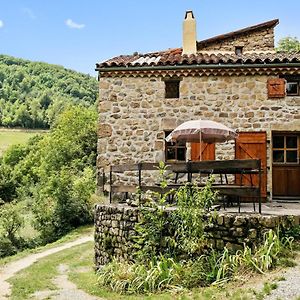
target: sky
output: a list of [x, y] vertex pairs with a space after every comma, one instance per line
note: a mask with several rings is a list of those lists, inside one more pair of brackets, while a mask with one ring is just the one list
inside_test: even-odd
[[144, 53], [182, 46], [182, 22], [186, 10], [193, 10], [197, 23], [197, 36], [200, 40], [267, 21], [272, 19], [279, 18], [281, 23], [275, 29], [276, 41], [283, 37], [288, 36], [300, 38], [300, 0], [151, 0], [9, 0], [0, 0], [0, 54], [5, 54], [36, 61], [41, 61], [59, 65], [85, 73], [95, 75], [95, 64], [121, 54]]

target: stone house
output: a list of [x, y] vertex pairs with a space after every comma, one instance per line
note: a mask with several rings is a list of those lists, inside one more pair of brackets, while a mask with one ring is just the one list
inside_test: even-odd
[[99, 76], [100, 98], [99, 107], [98, 152], [97, 164], [98, 170], [107, 165], [143, 162], [199, 160], [199, 147], [197, 143], [184, 143], [170, 144], [165, 142], [166, 135], [182, 122], [195, 119], [208, 119], [216, 121], [238, 130], [239, 135], [234, 143], [201, 145], [203, 159], [226, 159], [261, 158], [264, 172], [263, 179], [262, 195], [270, 199], [281, 198], [287, 199], [300, 198], [300, 54], [276, 53], [274, 47], [274, 28], [280, 23], [277, 19], [201, 41], [196, 40], [196, 22], [192, 11], [187, 11], [183, 23], [183, 47], [164, 51], [144, 54], [122, 55], [96, 65]]

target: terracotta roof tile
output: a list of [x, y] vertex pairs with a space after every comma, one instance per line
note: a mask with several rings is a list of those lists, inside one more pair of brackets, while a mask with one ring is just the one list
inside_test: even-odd
[[196, 65], [238, 64], [259, 64], [282, 63], [300, 63], [300, 53], [250, 53], [242, 55], [217, 53], [213, 54], [201, 53], [190, 55], [182, 55], [182, 49], [174, 49], [165, 51], [134, 55], [119, 56], [98, 64], [96, 65], [96, 69], [116, 67], [132, 67], [153, 66]]
[[[194, 55], [182, 55], [182, 48], [177, 48], [164, 51], [142, 54], [124, 55], [118, 56], [96, 65], [96, 71], [102, 68], [125, 67], [159, 66], [164, 66], [205, 64], [209, 65], [224, 64], [259, 64], [282, 63], [287, 63], [300, 62], [300, 54], [296, 53], [292, 54], [288, 53], [246, 53], [243, 55], [217, 53], [213, 54], [201, 53], [201, 51]], [[197, 42], [198, 49], [211, 43], [220, 42], [225, 39], [237, 36], [266, 28], [270, 28], [275, 27], [279, 22], [278, 18], [270, 21], [262, 23], [236, 31], [214, 37], [203, 41]]]

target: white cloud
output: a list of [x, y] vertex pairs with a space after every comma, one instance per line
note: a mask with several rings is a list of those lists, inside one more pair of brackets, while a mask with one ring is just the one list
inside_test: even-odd
[[1, 19], [0, 22], [0, 28], [4, 27], [4, 23]]
[[65, 22], [65, 23], [69, 28], [76, 29], [83, 29], [85, 26], [85, 24], [79, 24], [70, 19], [67, 19]]
[[27, 7], [26, 7], [22, 9], [23, 13], [27, 15], [28, 17], [32, 19], [36, 19], [36, 15], [34, 14], [33, 10]]

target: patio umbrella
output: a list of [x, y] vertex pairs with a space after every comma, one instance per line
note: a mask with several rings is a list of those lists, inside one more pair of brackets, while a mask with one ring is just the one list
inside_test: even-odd
[[234, 139], [238, 134], [232, 129], [220, 123], [214, 121], [208, 120], [194, 120], [188, 121], [183, 123], [173, 130], [166, 138], [166, 142], [175, 141], [196, 142], [200, 142], [200, 160], [202, 160], [201, 153], [201, 142], [212, 143], [223, 142]]

